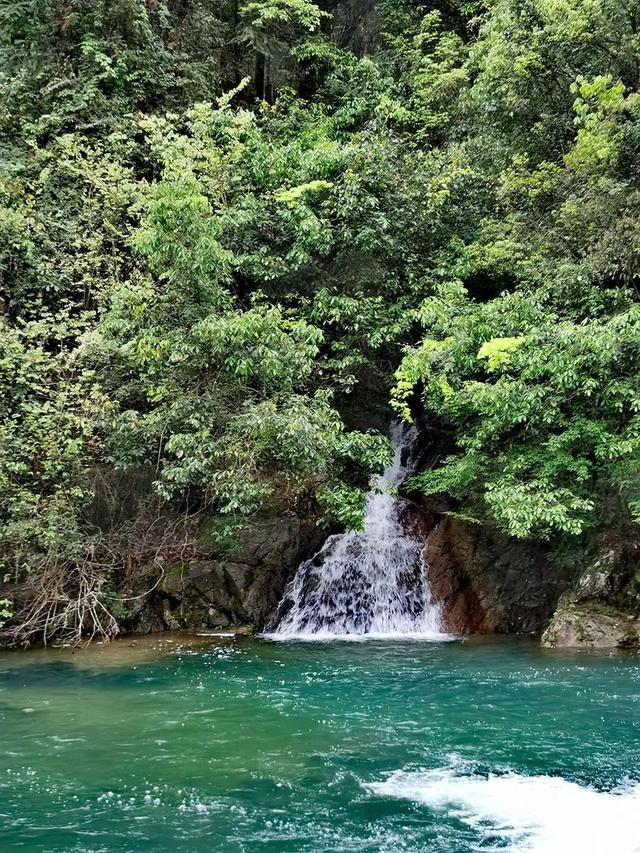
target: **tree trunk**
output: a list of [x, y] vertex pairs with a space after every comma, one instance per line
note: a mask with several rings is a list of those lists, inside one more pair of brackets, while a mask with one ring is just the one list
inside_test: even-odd
[[264, 99], [266, 80], [266, 58], [264, 54], [258, 51], [256, 54], [254, 76], [254, 88], [257, 99], [258, 98]]

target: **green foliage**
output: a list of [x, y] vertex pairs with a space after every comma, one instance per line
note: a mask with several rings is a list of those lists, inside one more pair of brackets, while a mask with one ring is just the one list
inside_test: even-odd
[[[470, 300], [453, 320], [449, 312], [434, 317], [435, 307], [430, 310], [433, 331], [448, 335], [439, 347], [433, 341], [405, 358], [396, 392], [399, 401], [406, 397], [406, 381], [422, 383], [425, 405], [455, 425], [459, 453], [448, 457], [442, 467], [418, 477], [419, 487], [431, 492], [446, 491], [464, 501], [480, 497], [495, 519], [515, 536], [548, 535], [553, 531], [576, 533], [595, 520], [596, 498], [607, 482], [620, 484], [618, 465], [638, 469], [638, 379], [636, 365], [640, 316], [636, 304], [612, 316], [574, 322], [558, 320], [514, 293], [481, 305]], [[487, 360], [487, 372], [483, 377], [479, 356]], [[477, 349], [484, 335], [492, 337]], [[517, 338], [501, 337], [516, 332]]]
[[[637, 69], [630, 58], [637, 50], [635, 27], [640, 9], [636, 3], [535, 0], [524, 5], [502, 0], [493, 6], [461, 61], [469, 79], [458, 99], [467, 116], [450, 107], [448, 125], [463, 162], [481, 171], [485, 186], [476, 193], [475, 229], [456, 245], [446, 281], [437, 285], [418, 311], [426, 336], [422, 345], [408, 349], [395, 377], [394, 406], [403, 417], [411, 418], [418, 394], [430, 417], [450, 432], [448, 451], [437, 468], [414, 477], [414, 486], [428, 493], [444, 492], [454, 497], [463, 513], [490, 518], [513, 536], [570, 537], [604, 522], [624, 525], [628, 517], [638, 518], [638, 350], [637, 253], [638, 184], [632, 164], [638, 141]], [[614, 495], [625, 509], [613, 520], [608, 510]]]
[[514, 536], [571, 537], [602, 524], [626, 524], [640, 518], [638, 369], [640, 248], [638, 3], [618, 0], [534, 0], [432, 4], [428, 11], [406, 0], [380, 0], [367, 44], [309, 0], [191, 3], [89, 0], [7, 0], [0, 12], [0, 556], [14, 578], [36, 577], [47, 565], [79, 566], [96, 543], [86, 515], [96, 468], [144, 468], [171, 513], [192, 506], [225, 518], [234, 530], [242, 517], [265, 510], [325, 512], [325, 522], [359, 526], [369, 477], [389, 461], [389, 444], [378, 434], [348, 430], [347, 412], [386, 399], [395, 381], [392, 406], [406, 420], [421, 412], [437, 428], [441, 463], [413, 479], [427, 493], [446, 492], [461, 514], [492, 520]]
[[7, 599], [0, 599], [0, 629], [6, 624], [7, 620], [11, 618], [12, 614], [12, 609], [11, 602]]
[[[96, 0], [83, 0], [71, 14], [41, 4], [29, 24], [16, 5], [2, 15], [7, 76], [1, 80], [9, 154], [0, 170], [1, 355], [0, 550], [4, 570], [18, 580], [54, 565], [76, 566], [86, 561], [96, 535], [85, 518], [95, 466], [151, 468], [157, 493], [174, 507], [201, 505], [236, 519], [275, 502], [281, 511], [310, 504], [324, 483], [363, 482], [388, 459], [388, 443], [378, 436], [347, 431], [332, 401], [332, 386], [346, 382], [327, 366], [332, 360], [327, 322], [313, 320], [310, 304], [315, 279], [326, 281], [325, 258], [352, 239], [343, 229], [353, 218], [343, 198], [356, 205], [359, 191], [344, 175], [354, 156], [364, 156], [365, 146], [338, 140], [326, 110], [305, 105], [289, 94], [276, 106], [252, 111], [231, 105], [247, 85], [240, 82], [213, 104], [193, 96], [206, 91], [225, 54], [222, 45], [200, 81], [182, 82], [180, 96], [165, 74], [181, 74], [172, 52], [190, 41], [168, 6], [152, 10], [134, 0], [113, 12]], [[43, 50], [38, 73], [54, 80], [51, 98], [39, 109], [29, 94], [32, 47], [51, 39], [52, 50]], [[293, 23], [307, 30], [322, 17], [313, 4], [290, 4]], [[73, 70], [68, 100], [54, 81]], [[233, 27], [232, 16], [219, 24], [219, 34]]]
[[238, 6], [238, 16], [242, 24], [238, 38], [250, 45], [256, 53], [254, 85], [257, 96], [273, 102], [280, 71], [296, 42], [302, 37], [318, 29], [323, 19], [331, 16], [310, 0], [251, 0]]
[[343, 483], [327, 485], [319, 494], [319, 498], [326, 511], [319, 523], [328, 528], [331, 523], [338, 522], [350, 530], [359, 531], [363, 529], [364, 514], [367, 495], [367, 491], [363, 489], [350, 487]]
[[276, 200], [290, 204], [294, 204], [304, 198], [305, 194], [319, 192], [323, 190], [329, 190], [334, 186], [331, 182], [324, 180], [313, 180], [299, 186], [284, 190], [278, 191], [275, 195]]
[[268, 33], [276, 33], [292, 26], [299, 27], [304, 30], [313, 31], [318, 27], [323, 17], [327, 17], [327, 13], [321, 11], [317, 5], [307, 0], [253, 0], [242, 5], [240, 14], [254, 32], [259, 33], [266, 39]]
[[477, 359], [486, 361], [487, 369], [490, 372], [495, 372], [500, 368], [507, 365], [511, 360], [511, 354], [525, 342], [525, 338], [496, 338], [485, 342], [481, 347], [477, 355]]

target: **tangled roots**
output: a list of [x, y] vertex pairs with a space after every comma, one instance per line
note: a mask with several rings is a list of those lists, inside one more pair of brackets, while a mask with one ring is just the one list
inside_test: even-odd
[[103, 572], [89, 561], [81, 565], [57, 564], [47, 566], [37, 583], [34, 596], [24, 610], [16, 615], [12, 625], [3, 632], [2, 641], [9, 645], [26, 645], [34, 641], [42, 641], [45, 645], [51, 642], [75, 645], [97, 639], [108, 640], [115, 636], [119, 630], [117, 621], [99, 599], [105, 579]]

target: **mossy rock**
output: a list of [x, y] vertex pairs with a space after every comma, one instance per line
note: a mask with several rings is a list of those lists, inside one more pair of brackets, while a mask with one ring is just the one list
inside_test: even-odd
[[591, 603], [584, 606], [569, 606], [561, 608], [556, 612], [542, 637], [542, 645], [549, 648], [619, 649], [640, 649], [640, 619], [599, 603]]

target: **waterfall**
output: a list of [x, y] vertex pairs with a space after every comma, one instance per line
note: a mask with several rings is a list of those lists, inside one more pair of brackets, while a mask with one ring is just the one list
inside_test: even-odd
[[394, 449], [394, 460], [380, 478], [367, 499], [363, 532], [350, 532], [329, 537], [323, 547], [315, 556], [301, 564], [280, 605], [281, 617], [273, 639], [295, 638], [372, 637], [415, 636], [427, 638], [441, 635], [440, 608], [432, 602], [427, 576], [427, 567], [422, 558], [423, 543], [405, 534], [400, 519], [403, 501], [394, 494], [394, 487], [398, 486], [410, 471], [409, 459], [416, 434], [414, 430], [395, 425], [391, 438]]

